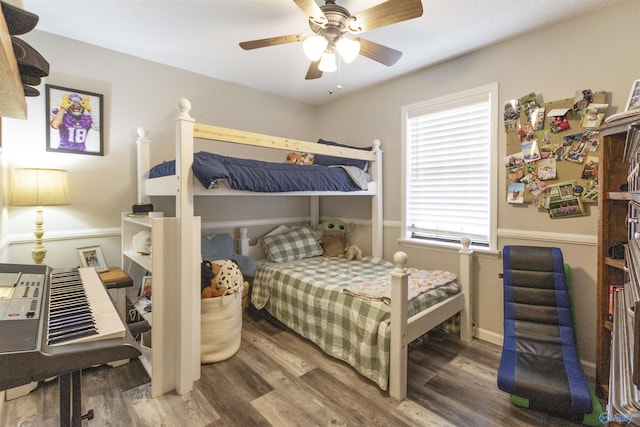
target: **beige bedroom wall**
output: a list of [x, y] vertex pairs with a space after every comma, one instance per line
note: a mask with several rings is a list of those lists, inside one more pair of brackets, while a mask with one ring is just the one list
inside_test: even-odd
[[[640, 2], [630, 1], [595, 14], [591, 14], [495, 45], [337, 100], [320, 107], [317, 125], [320, 130], [326, 122], [332, 125], [324, 137], [359, 145], [366, 145], [375, 138], [381, 139], [384, 152], [384, 178], [385, 257], [389, 257], [400, 248], [396, 242], [399, 236], [401, 172], [400, 159], [401, 129], [400, 110], [402, 106], [494, 82], [499, 82], [499, 106], [502, 113], [505, 100], [517, 98], [531, 92], [541, 94], [544, 102], [574, 97], [575, 91], [586, 88], [609, 92], [610, 114], [624, 109], [632, 82], [640, 77], [640, 57], [633, 51], [630, 39], [640, 16]], [[546, 213], [531, 206], [515, 206], [506, 204], [505, 171], [499, 166], [498, 222], [499, 226], [499, 247], [508, 244], [559, 246], [574, 272], [577, 326], [581, 360], [595, 362], [595, 324], [597, 207], [592, 205], [586, 218], [551, 220]], [[479, 336], [502, 344], [502, 282], [497, 276], [502, 268], [502, 260], [495, 256], [478, 254], [476, 263], [475, 316]], [[446, 253], [405, 247], [411, 262], [426, 266], [455, 265], [455, 258]], [[505, 154], [506, 138], [500, 118], [499, 143], [499, 159]], [[348, 66], [342, 69], [342, 74], [350, 72]]]
[[[13, 167], [46, 167], [68, 169], [72, 205], [45, 208], [45, 239], [56, 236], [56, 240], [45, 244], [49, 250], [46, 261], [55, 266], [68, 266], [78, 262], [75, 247], [102, 244], [109, 263], [119, 263], [119, 244], [120, 212], [130, 211], [136, 200], [135, 169], [136, 165], [135, 144], [137, 127], [145, 126], [154, 145], [153, 160], [157, 162], [173, 158], [174, 119], [177, 115], [177, 99], [183, 97], [191, 99], [193, 118], [201, 122], [300, 139], [312, 139], [315, 107], [141, 59], [35, 30], [23, 38], [39, 50], [50, 63], [50, 74], [38, 88], [42, 96], [28, 99], [28, 120], [4, 119], [2, 132], [3, 152], [0, 156], [3, 176]], [[44, 83], [103, 94], [105, 156], [45, 152], [45, 135], [46, 129]], [[5, 207], [2, 211], [2, 224], [0, 240], [0, 259], [30, 263], [33, 231], [34, 211], [30, 208]], [[300, 210], [300, 201], [273, 203], [265, 198], [257, 203], [267, 204], [270, 211], [283, 215], [291, 208], [296, 212]], [[242, 218], [248, 209], [243, 203], [238, 207], [245, 212], [237, 212], [233, 202], [215, 206], [215, 210]], [[215, 147], [219, 151], [226, 151], [228, 147]], [[15, 237], [26, 242], [15, 244]], [[79, 235], [89, 237], [74, 241]], [[174, 203], [163, 203], [171, 209]]]

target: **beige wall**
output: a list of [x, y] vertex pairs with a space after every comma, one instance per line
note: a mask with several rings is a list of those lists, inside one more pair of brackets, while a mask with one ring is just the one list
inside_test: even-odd
[[[45, 239], [56, 239], [45, 244], [49, 251], [45, 262], [55, 266], [67, 266], [77, 262], [76, 247], [102, 244], [109, 263], [120, 264], [119, 243], [120, 212], [130, 211], [136, 201], [135, 152], [136, 128], [142, 126], [148, 129], [154, 147], [152, 156], [155, 163], [173, 158], [174, 119], [177, 115], [177, 99], [184, 97], [190, 99], [194, 118], [202, 122], [301, 139], [313, 138], [315, 107], [199, 75], [42, 32], [35, 31], [24, 36], [25, 40], [43, 54], [50, 63], [51, 72], [44, 83], [104, 94], [104, 124], [105, 156], [99, 156], [45, 152], [45, 84], [40, 85], [41, 96], [28, 99], [28, 120], [3, 119], [3, 153], [0, 157], [1, 168], [0, 183], [7, 182], [11, 167], [47, 167], [68, 169], [72, 205], [44, 208]], [[34, 211], [30, 208], [2, 207], [7, 195], [6, 188], [2, 188], [0, 235], [0, 260], [16, 262], [31, 262]], [[299, 201], [274, 203], [263, 198], [259, 203], [266, 204], [269, 211], [300, 210]], [[240, 202], [241, 213], [234, 211], [234, 206], [224, 205], [240, 219], [253, 212]], [[157, 200], [158, 204], [172, 208], [173, 204]], [[219, 151], [226, 151], [229, 147], [215, 147]], [[211, 208], [213, 204], [207, 201], [206, 207]]]
[[[500, 102], [534, 91], [543, 95], [544, 102], [572, 97], [575, 91], [585, 88], [609, 91], [611, 104], [619, 109], [625, 104], [631, 82], [639, 77], [640, 59], [628, 40], [640, 17], [640, 2], [630, 2], [517, 38], [334, 101], [317, 108], [52, 35], [36, 31], [24, 37], [52, 63], [47, 83], [105, 94], [105, 157], [45, 152], [45, 127], [44, 96], [28, 99], [29, 120], [3, 120], [2, 184], [10, 167], [41, 166], [69, 169], [72, 205], [45, 210], [45, 236], [57, 237], [49, 243], [48, 263], [58, 267], [77, 263], [75, 247], [102, 243], [109, 262], [118, 263], [120, 213], [136, 202], [134, 142], [138, 125], [146, 127], [158, 149], [153, 160], [159, 161], [172, 157], [173, 123], [177, 98], [190, 98], [197, 121], [313, 141], [319, 137], [356, 145], [368, 145], [375, 137], [382, 140], [385, 157], [384, 175], [385, 257], [390, 258], [398, 246], [400, 215], [400, 108], [404, 105], [493, 82], [500, 83]], [[575, 271], [576, 307], [581, 359], [594, 362], [596, 249], [597, 208], [590, 208], [590, 217], [554, 220], [531, 206], [517, 207], [507, 205], [505, 188], [501, 183], [498, 200], [499, 244], [559, 245]], [[494, 255], [478, 255], [476, 263], [475, 314], [478, 336], [499, 343], [502, 332], [502, 305], [501, 260]], [[30, 263], [30, 236], [34, 225], [31, 209], [1, 207], [0, 260]], [[210, 207], [232, 213], [237, 218], [251, 218], [252, 211], [268, 212], [275, 217], [304, 215], [306, 207], [294, 202], [261, 198], [254, 202], [206, 203]], [[455, 268], [456, 258], [450, 253], [403, 247], [414, 266]], [[323, 214], [366, 219], [369, 211], [358, 202], [348, 203], [342, 198], [323, 209]], [[500, 131], [499, 156], [505, 155], [505, 135]], [[170, 209], [171, 202], [157, 199], [156, 203]], [[499, 169], [499, 183], [505, 180], [504, 170]]]
[[[640, 78], [640, 57], [634, 53], [629, 41], [635, 24], [640, 17], [640, 2], [630, 1], [595, 14], [588, 15], [507, 41], [366, 90], [319, 108], [317, 125], [330, 123], [335, 135], [325, 135], [353, 143], [380, 138], [384, 152], [385, 242], [385, 254], [388, 258], [399, 246], [394, 242], [400, 236], [400, 143], [401, 129], [400, 110], [402, 106], [494, 82], [499, 82], [500, 111], [506, 100], [520, 97], [532, 91], [542, 95], [544, 102], [574, 97], [574, 92], [585, 88], [608, 91], [609, 113], [623, 110], [633, 80]], [[572, 219], [551, 220], [546, 213], [531, 206], [515, 206], [506, 204], [505, 171], [499, 167], [499, 200], [498, 204], [499, 246], [514, 244], [560, 247], [574, 271], [577, 325], [581, 359], [595, 362], [595, 323], [597, 206], [591, 205], [588, 216]], [[501, 259], [494, 256], [479, 254], [476, 262], [475, 317], [480, 337], [501, 342], [502, 328], [502, 281], [497, 277], [502, 268]], [[450, 262], [451, 254], [412, 248], [401, 248], [408, 252], [410, 261], [426, 266]], [[506, 138], [500, 118], [499, 157], [505, 155]]]

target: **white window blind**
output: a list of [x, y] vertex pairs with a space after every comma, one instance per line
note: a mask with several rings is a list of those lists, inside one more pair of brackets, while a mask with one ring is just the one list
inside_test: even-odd
[[444, 98], [432, 103], [426, 103], [406, 110], [405, 137], [405, 224], [408, 237], [414, 239], [428, 239], [447, 242], [459, 242], [462, 236], [470, 237], [474, 245], [488, 247], [491, 243], [491, 200], [491, 181], [492, 123], [492, 103], [491, 92], [486, 89]]

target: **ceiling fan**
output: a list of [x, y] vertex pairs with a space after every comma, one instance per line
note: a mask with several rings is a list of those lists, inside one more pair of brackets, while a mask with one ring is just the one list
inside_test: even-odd
[[239, 46], [246, 50], [302, 41], [305, 54], [311, 62], [305, 78], [308, 80], [320, 78], [324, 72], [336, 72], [336, 50], [347, 64], [354, 60], [359, 54], [388, 66], [395, 64], [402, 57], [402, 52], [359, 37], [351, 38], [350, 35], [359, 35], [367, 31], [422, 16], [423, 12], [421, 0], [389, 0], [353, 15], [345, 8], [335, 4], [335, 0], [326, 0], [324, 5], [318, 6], [314, 0], [292, 0], [308, 16], [310, 28], [315, 35], [295, 34], [256, 40], [241, 42]]

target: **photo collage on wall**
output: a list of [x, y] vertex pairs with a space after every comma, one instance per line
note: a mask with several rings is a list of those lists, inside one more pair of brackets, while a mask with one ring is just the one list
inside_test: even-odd
[[601, 125], [608, 105], [594, 102], [594, 92], [590, 89], [576, 91], [575, 97], [562, 101], [542, 103], [534, 92], [505, 103], [504, 120], [508, 148], [504, 163], [507, 170], [507, 203], [520, 204], [530, 202], [549, 213], [550, 218], [562, 218], [587, 215], [583, 202], [595, 202], [598, 196], [599, 134], [595, 128]]

